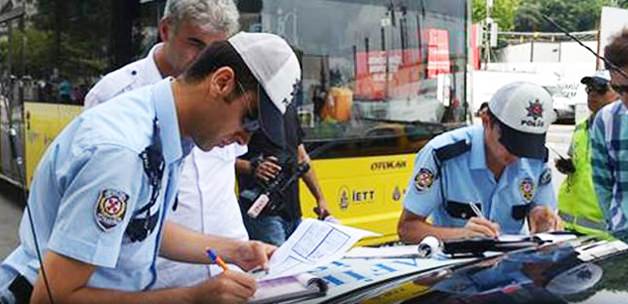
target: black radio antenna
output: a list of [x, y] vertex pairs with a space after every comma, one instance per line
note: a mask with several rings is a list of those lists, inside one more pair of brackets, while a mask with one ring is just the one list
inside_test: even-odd
[[624, 72], [621, 68], [616, 65], [609, 60], [599, 54], [586, 45], [580, 40], [571, 34], [564, 28], [549, 17], [547, 15], [541, 14], [543, 18], [568, 37], [576, 42], [587, 50], [599, 59], [603, 61], [607, 69], [612, 70], [620, 74], [625, 78], [628, 79], [628, 74]]

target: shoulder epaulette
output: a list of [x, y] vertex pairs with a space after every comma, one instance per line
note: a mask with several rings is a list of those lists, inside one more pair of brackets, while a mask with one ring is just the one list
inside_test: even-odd
[[445, 161], [454, 158], [467, 152], [471, 149], [471, 143], [469, 143], [465, 140], [461, 140], [441, 147], [434, 150], [435, 155], [440, 162]]

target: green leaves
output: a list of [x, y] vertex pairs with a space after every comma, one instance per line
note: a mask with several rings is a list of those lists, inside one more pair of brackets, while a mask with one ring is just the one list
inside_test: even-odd
[[[501, 31], [508, 31], [512, 30], [514, 26], [515, 14], [522, 1], [520, 0], [494, 0], [494, 5], [492, 9], [491, 16], [498, 24]], [[472, 7], [472, 12], [473, 22], [480, 22], [486, 18], [486, 0], [473, 0]]]
[[[556, 29], [542, 19], [542, 14], [547, 15], [558, 21], [569, 31], [585, 31], [597, 29], [599, 26], [599, 20], [602, 6], [611, 6], [628, 8], [628, 0], [527, 0], [523, 1], [519, 0], [494, 0], [494, 5], [490, 16], [498, 23], [501, 31], [542, 32], [556, 32]], [[473, 22], [480, 22], [486, 18], [486, 0], [473, 0], [472, 9]]]

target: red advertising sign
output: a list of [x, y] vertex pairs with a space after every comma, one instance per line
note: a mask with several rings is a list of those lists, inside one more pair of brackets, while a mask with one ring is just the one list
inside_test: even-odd
[[426, 33], [428, 45], [427, 63], [427, 72], [428, 78], [434, 78], [440, 74], [449, 74], [451, 65], [449, 55], [449, 34], [447, 30], [437, 29], [428, 29]]
[[480, 68], [480, 49], [478, 43], [479, 45], [480, 28], [478, 24], [473, 24], [472, 27], [471, 32], [470, 45], [471, 59], [471, 63], [475, 70], [479, 70]]
[[439, 74], [450, 74], [449, 34], [446, 30], [434, 29], [428, 29], [423, 32], [424, 47], [427, 47], [427, 67], [425, 67], [419, 48], [411, 48], [402, 50], [398, 49], [383, 51], [356, 52], [356, 84], [354, 94], [357, 99], [378, 101], [390, 98], [404, 98], [408, 96], [415, 96], [420, 89], [419, 84], [423, 74], [427, 72], [427, 78], [434, 78]]

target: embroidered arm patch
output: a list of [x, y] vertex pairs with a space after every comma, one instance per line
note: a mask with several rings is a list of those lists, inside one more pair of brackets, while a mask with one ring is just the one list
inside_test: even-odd
[[418, 192], [422, 192], [427, 190], [432, 186], [434, 178], [432, 171], [426, 168], [421, 168], [417, 174], [415, 175], [414, 182], [415, 187]]
[[96, 203], [94, 216], [97, 224], [100, 229], [104, 231], [109, 231], [123, 221], [127, 208], [127, 203], [129, 196], [124, 192], [112, 189], [106, 189], [101, 191]]

